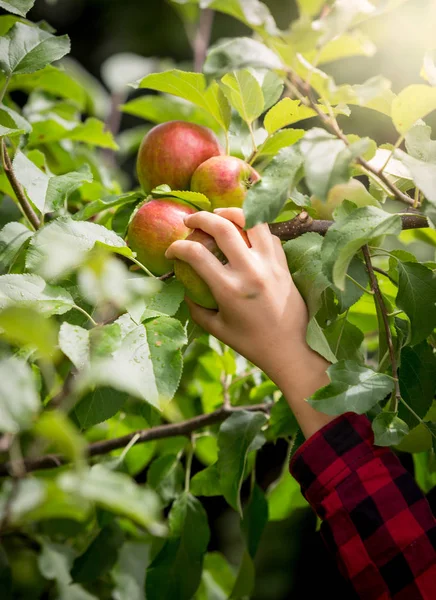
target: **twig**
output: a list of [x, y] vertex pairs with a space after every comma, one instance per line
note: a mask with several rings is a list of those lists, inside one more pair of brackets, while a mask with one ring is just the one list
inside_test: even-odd
[[7, 150], [4, 137], [1, 142], [1, 154], [3, 167], [7, 178], [14, 192], [22, 210], [25, 215], [34, 229], [34, 230], [38, 230], [41, 224], [39, 219], [28, 201], [24, 191], [21, 185], [17, 179], [13, 170], [12, 163]]
[[401, 398], [401, 395], [398, 376], [398, 369], [392, 335], [389, 322], [388, 313], [372, 264], [369, 247], [366, 244], [362, 249], [368, 273], [370, 278], [371, 286], [382, 317], [384, 325], [392, 370], [392, 374], [395, 382], [395, 389], [394, 412], [398, 412], [398, 404]]
[[[396, 285], [397, 285], [397, 282], [393, 279], [389, 273], [382, 269], [373, 265], [373, 270], [378, 273], [386, 277]], [[402, 312], [401, 310], [400, 312]]]
[[[229, 408], [222, 407], [214, 412], [197, 416], [191, 419], [178, 423], [162, 425], [149, 429], [136, 431], [121, 437], [97, 442], [90, 444], [87, 449], [87, 456], [90, 457], [107, 454], [114, 450], [126, 447], [133, 438], [137, 438], [136, 444], [144, 443], [149, 441], [178, 436], [189, 436], [193, 432], [202, 428], [223, 422], [234, 413], [243, 410], [251, 412], [269, 412], [273, 404], [258, 404], [249, 406], [236, 406]], [[27, 472], [54, 468], [69, 462], [63, 455], [46, 455], [40, 457], [24, 459], [23, 464]], [[0, 476], [8, 476], [13, 465], [9, 462], [0, 465]]]
[[223, 407], [227, 409], [231, 409], [231, 400], [229, 391], [229, 387], [231, 383], [231, 376], [229, 377], [224, 371], [221, 377], [221, 382], [223, 390]]
[[172, 271], [169, 272], [159, 277], [157, 278], [162, 281], [166, 281], [174, 277], [174, 272]]
[[192, 45], [194, 53], [194, 68], [196, 72], [202, 72], [203, 67], [206, 57], [211, 36], [214, 17], [214, 11], [211, 9], [201, 10], [198, 28], [195, 38]]

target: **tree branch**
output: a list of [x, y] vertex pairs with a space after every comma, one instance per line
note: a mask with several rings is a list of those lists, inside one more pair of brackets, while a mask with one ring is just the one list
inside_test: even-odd
[[395, 383], [395, 396], [394, 411], [398, 412], [398, 404], [401, 398], [398, 376], [398, 368], [393, 341], [392, 334], [390, 328], [388, 313], [372, 264], [369, 247], [366, 244], [362, 249], [367, 269], [370, 279], [371, 286], [382, 317], [385, 330], [389, 354], [392, 368], [392, 372]]
[[[135, 445], [155, 440], [178, 436], [189, 436], [193, 432], [204, 427], [209, 426], [223, 422], [233, 414], [242, 410], [253, 412], [269, 412], [273, 404], [257, 404], [259, 405], [245, 406], [223, 407], [211, 413], [200, 415], [191, 419], [178, 423], [162, 425], [149, 429], [136, 431], [121, 437], [93, 443], [87, 447], [87, 457], [103, 455], [126, 446], [130, 443], [132, 439], [137, 438]], [[23, 465], [27, 472], [55, 468], [68, 463], [67, 459], [61, 455], [52, 454], [33, 458], [24, 458]], [[0, 476], [9, 476], [15, 466], [12, 462], [0, 464]]]
[[1, 155], [3, 167], [8, 180], [14, 192], [23, 212], [34, 229], [38, 230], [40, 226], [40, 221], [30, 204], [21, 185], [15, 175], [10, 157], [7, 150], [4, 138], [1, 141]]
[[206, 57], [211, 36], [214, 17], [214, 11], [211, 9], [201, 9], [199, 24], [195, 38], [193, 42], [194, 60], [194, 70], [197, 72], [202, 72], [203, 67]]

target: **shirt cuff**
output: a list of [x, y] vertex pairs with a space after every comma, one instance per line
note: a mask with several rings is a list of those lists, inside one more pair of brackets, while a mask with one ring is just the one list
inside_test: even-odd
[[301, 486], [303, 494], [313, 506], [319, 505], [326, 496], [344, 479], [363, 464], [390, 451], [389, 449], [374, 446], [374, 438], [370, 421], [366, 416], [353, 413], [346, 413], [328, 424], [310, 438], [297, 450], [290, 463], [290, 472]]

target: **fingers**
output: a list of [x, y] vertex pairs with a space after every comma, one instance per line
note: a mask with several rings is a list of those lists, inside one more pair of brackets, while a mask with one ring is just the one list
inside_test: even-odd
[[272, 237], [275, 254], [277, 262], [283, 267], [287, 269], [288, 269], [288, 266], [285, 252], [284, 251], [281, 241], [278, 237], [273, 235]]
[[[248, 230], [247, 233], [251, 246], [259, 252], [266, 252], [273, 253], [272, 235], [267, 224], [259, 224]], [[217, 209], [213, 212], [235, 223], [241, 227], [245, 227], [245, 217], [242, 209], [238, 208], [226, 208], [222, 209]]]
[[184, 298], [189, 308], [193, 321], [209, 333], [216, 337], [219, 337], [221, 330], [221, 322], [219, 314], [216, 311], [204, 308], [195, 303], [187, 297]]
[[215, 214], [202, 211], [185, 218], [185, 224], [192, 229], [200, 229], [214, 237], [218, 246], [225, 255], [232, 266], [244, 266], [250, 262], [249, 250], [244, 240], [238, 231], [230, 221]]
[[227, 273], [221, 262], [204, 246], [200, 242], [180, 240], [173, 243], [166, 251], [165, 256], [170, 260], [177, 258], [188, 263], [209, 286], [213, 292], [216, 287], [222, 286]]

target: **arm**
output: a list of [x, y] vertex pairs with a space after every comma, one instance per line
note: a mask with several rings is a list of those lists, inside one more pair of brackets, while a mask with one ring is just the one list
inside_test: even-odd
[[301, 485], [303, 493], [323, 521], [322, 531], [325, 542], [335, 557], [342, 573], [351, 582], [359, 597], [365, 600], [434, 600], [436, 596], [436, 524], [427, 502], [413, 480], [389, 449], [374, 447], [371, 425], [366, 417], [349, 414], [334, 418], [316, 411], [304, 400], [329, 381], [326, 371], [328, 363], [309, 348], [306, 342], [308, 319], [306, 307], [291, 278], [280, 241], [271, 234], [267, 225], [259, 225], [248, 231], [251, 248], [247, 247], [229, 220], [244, 226], [243, 212], [238, 209], [221, 209], [214, 214], [201, 212], [188, 217], [185, 221], [189, 227], [202, 229], [214, 237], [230, 262], [224, 266], [199, 244], [187, 241], [175, 242], [166, 253], [169, 258], [177, 257], [190, 263], [210, 286], [219, 306], [219, 311], [209, 311], [188, 301], [193, 319], [202, 327], [257, 365], [281, 388], [307, 440], [297, 452], [291, 463], [291, 472]]

